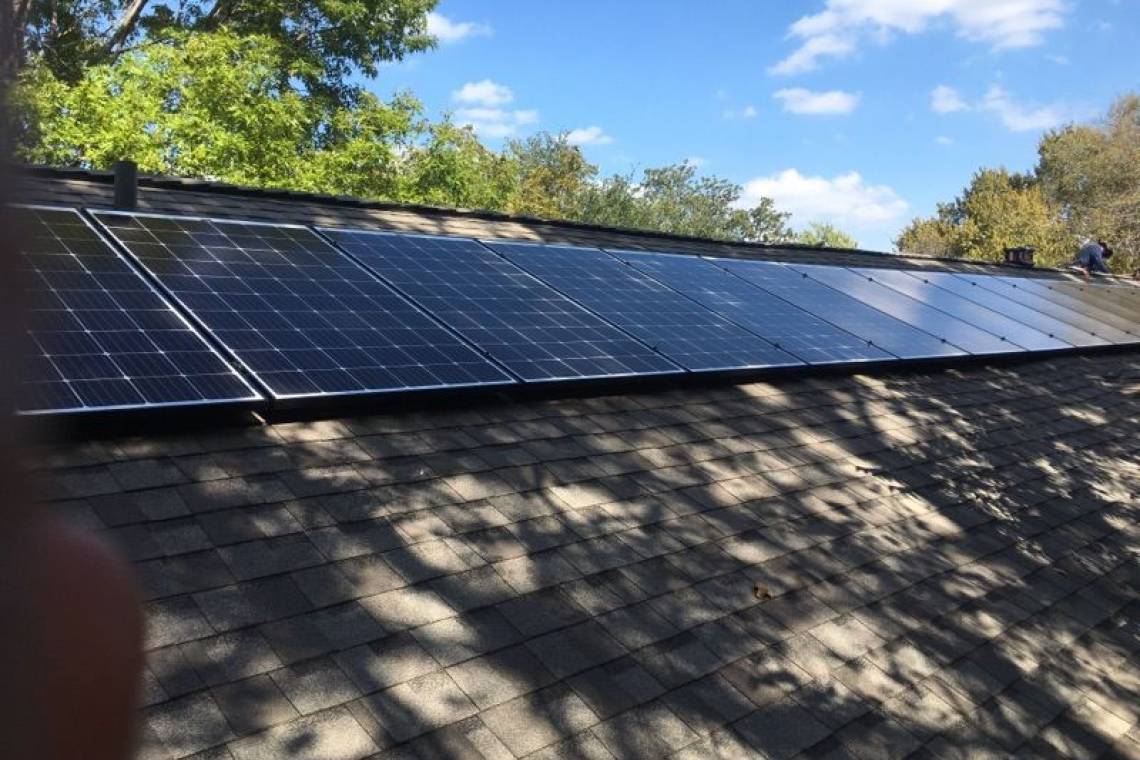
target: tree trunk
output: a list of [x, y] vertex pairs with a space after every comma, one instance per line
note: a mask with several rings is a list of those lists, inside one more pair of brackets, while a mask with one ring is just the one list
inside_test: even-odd
[[117, 24], [114, 32], [107, 44], [105, 50], [108, 55], [113, 58], [117, 55], [119, 49], [132, 33], [143, 10], [147, 4], [147, 0], [133, 0], [126, 9]]

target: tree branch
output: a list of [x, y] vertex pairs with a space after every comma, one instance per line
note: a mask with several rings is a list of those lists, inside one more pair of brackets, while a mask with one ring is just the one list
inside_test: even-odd
[[226, 22], [237, 4], [237, 0], [217, 0], [204, 20], [204, 25], [209, 29]]
[[134, 30], [139, 18], [147, 3], [147, 0], [132, 0], [121, 16], [110, 39], [105, 47], [106, 54], [112, 58], [116, 57], [121, 46]]

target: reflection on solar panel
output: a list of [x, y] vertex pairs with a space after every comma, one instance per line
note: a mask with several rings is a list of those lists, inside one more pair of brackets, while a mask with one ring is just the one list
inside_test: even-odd
[[679, 367], [473, 240], [364, 231], [322, 230], [341, 247], [524, 380], [539, 381], [681, 372]]
[[987, 275], [968, 275], [962, 274], [957, 276], [979, 286], [1074, 326], [1091, 334], [1116, 344], [1132, 342], [1133, 338], [1127, 334], [1090, 316], [1062, 306], [1033, 293], [1028, 287], [1021, 287], [1004, 281], [998, 277]]
[[391, 289], [307, 229], [300, 227], [97, 211], [98, 218], [189, 312], [211, 331], [278, 398], [467, 386], [512, 382], [508, 376]]
[[1133, 336], [1133, 341], [1137, 340], [1137, 334], [1140, 328], [1132, 317], [1117, 314], [1110, 301], [1104, 297], [1098, 297], [1085, 291], [1069, 294], [1050, 287], [1051, 281], [1038, 279], [999, 277], [1001, 281], [1068, 309], [1096, 320]]
[[[1057, 350], [1071, 347], [1068, 343], [1047, 335], [1000, 313], [956, 295], [900, 270], [861, 268], [852, 268], [853, 272], [870, 277], [895, 290], [962, 321], [987, 330], [1021, 347], [1032, 351]], [[919, 277], [923, 277], [923, 273], [915, 273]]]
[[496, 242], [488, 240], [487, 245], [549, 284], [655, 348], [687, 369], [704, 371], [802, 365], [798, 359], [627, 265], [599, 249]]
[[908, 272], [907, 275], [916, 278], [919, 282], [925, 280], [942, 289], [992, 310], [1003, 314], [1050, 336], [1062, 340], [1071, 345], [1084, 347], [1109, 344], [1105, 339], [1095, 336], [1042, 312], [1007, 298], [959, 277], [949, 272]]
[[717, 259], [716, 263], [729, 271], [802, 308], [867, 340], [900, 358], [908, 359], [963, 355], [963, 351], [933, 336], [806, 276], [785, 265], [769, 262], [745, 260]]
[[66, 412], [248, 401], [261, 397], [233, 370], [75, 210], [22, 208], [27, 227], [18, 265], [29, 291], [32, 310], [28, 326], [33, 347], [18, 406], [24, 412]]
[[1048, 286], [1057, 291], [1081, 300], [1090, 298], [1095, 300], [1096, 304], [1134, 323], [1140, 323], [1140, 298], [1135, 297], [1123, 287], [1117, 287], [1087, 284], [1066, 280], [1048, 280]]
[[694, 256], [611, 250], [609, 252], [697, 302], [748, 329], [810, 364], [821, 364], [892, 359], [891, 355], [855, 336], [725, 271], [708, 261]]
[[868, 275], [837, 267], [802, 265], [794, 265], [794, 268], [839, 291], [975, 355], [1017, 352], [1024, 349], [995, 335], [893, 290], [878, 282]]

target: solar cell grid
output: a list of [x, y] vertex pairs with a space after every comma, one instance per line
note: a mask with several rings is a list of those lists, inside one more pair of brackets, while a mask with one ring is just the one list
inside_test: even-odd
[[962, 350], [862, 302], [810, 278], [785, 265], [771, 262], [731, 259], [717, 259], [716, 263], [731, 272], [771, 292], [828, 322], [838, 325], [900, 358], [911, 359], [963, 355]]
[[665, 286], [600, 249], [486, 241], [487, 245], [524, 269], [655, 348], [689, 370], [708, 371], [803, 365], [799, 359]]
[[474, 240], [353, 230], [321, 230], [337, 244], [524, 380], [533, 382], [682, 372], [681, 368]]
[[31, 300], [28, 328], [31, 344], [28, 364], [17, 404], [23, 412], [65, 412], [251, 401], [261, 398], [203, 339], [75, 210], [21, 207], [25, 224], [17, 266]]
[[304, 227], [98, 211], [98, 218], [183, 306], [213, 333], [277, 398], [350, 394], [509, 383], [510, 377], [407, 300]]
[[804, 265], [794, 265], [794, 268], [833, 288], [972, 354], [996, 354], [1018, 352], [1024, 349], [979, 327], [960, 320], [949, 314], [887, 287], [868, 275], [839, 267]]
[[707, 260], [693, 256], [633, 251], [609, 250], [615, 255], [668, 286], [766, 339], [810, 364], [821, 364], [884, 360], [893, 358], [890, 354], [849, 333], [810, 314], [784, 300], [726, 272]]
[[997, 276], [954, 274], [958, 277], [1063, 322], [1073, 326], [1110, 343], [1119, 344], [1133, 342], [1133, 337], [1100, 319], [1095, 318], [1087, 313], [1069, 308], [1036, 293], [1031, 286], [1021, 287], [1014, 283], [1008, 282]]
[[940, 288], [993, 311], [1001, 313], [1050, 336], [1064, 341], [1073, 346], [1107, 345], [1108, 341], [1044, 313], [973, 283], [950, 272], [923, 271], [905, 273], [920, 282], [928, 282]]
[[1118, 315], [1116, 306], [1107, 295], [1082, 289], [1075, 292], [1066, 292], [1052, 286], [1054, 281], [1047, 280], [1012, 277], [999, 277], [1001, 281], [1021, 289], [1080, 314], [1087, 316], [1133, 336], [1134, 341], [1140, 328], [1135, 318], [1127, 311]]
[[851, 268], [858, 274], [870, 277], [897, 291], [966, 322], [985, 329], [1031, 351], [1069, 349], [1069, 344], [1019, 322], [1005, 315], [916, 278], [905, 271], [875, 268]]

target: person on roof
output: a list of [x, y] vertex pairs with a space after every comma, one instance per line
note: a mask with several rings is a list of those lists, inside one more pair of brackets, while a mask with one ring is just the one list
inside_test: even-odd
[[1113, 255], [1112, 249], [1102, 240], [1086, 242], [1080, 249], [1072, 266], [1083, 271], [1086, 277], [1093, 273], [1108, 274], [1109, 270], [1106, 263]]

